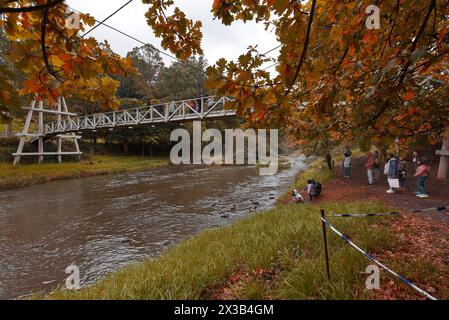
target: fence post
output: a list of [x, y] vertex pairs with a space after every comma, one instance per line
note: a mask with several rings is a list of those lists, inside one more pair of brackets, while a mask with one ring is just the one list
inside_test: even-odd
[[[327, 241], [326, 224], [323, 220], [322, 222], [322, 229], [324, 245], [325, 254], [326, 270], [328, 280], [330, 281], [330, 273], [329, 258]], [[325, 213], [324, 209], [321, 209], [321, 216], [324, 220], [325, 218]]]

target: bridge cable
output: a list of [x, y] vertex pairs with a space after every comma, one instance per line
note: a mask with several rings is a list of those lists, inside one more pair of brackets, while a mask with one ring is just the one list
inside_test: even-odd
[[[166, 56], [171, 59], [175, 60], [178, 62], [195, 69], [198, 71], [200, 71], [205, 74], [204, 70], [202, 70], [186, 63], [182, 60], [178, 58], [159, 49], [153, 45], [145, 42], [123, 31], [105, 23], [105, 22], [109, 17], [101, 21], [95, 20], [98, 24], [92, 29], [85, 33], [82, 37], [83, 37], [92, 31], [97, 27], [101, 25], [102, 25], [127, 37], [143, 45], [150, 45], [153, 49], [161, 54]], [[282, 47], [282, 44], [279, 45], [263, 53], [262, 55], [266, 55], [272, 52], [281, 47]], [[70, 9], [80, 14], [83, 13], [78, 10], [72, 7], [67, 7]], [[271, 67], [266, 68], [267, 69]]]
[[[201, 72], [201, 73], [205, 74], [204, 70], [201, 69], [191, 65], [182, 60], [175, 57], [175, 56], [171, 55], [156, 47], [153, 44], [145, 42], [129, 34], [114, 27], [103, 22], [104, 21], [106, 21], [106, 19], [102, 21], [96, 20], [97, 19], [94, 20], [98, 23], [97, 27], [101, 25], [106, 27], [131, 39], [143, 45], [148, 45], [154, 50], [165, 56], [178, 62], [184, 65]], [[82, 14], [82, 12], [74, 8], [68, 6], [69, 9], [79, 14]], [[87, 33], [83, 35], [84, 37]]]

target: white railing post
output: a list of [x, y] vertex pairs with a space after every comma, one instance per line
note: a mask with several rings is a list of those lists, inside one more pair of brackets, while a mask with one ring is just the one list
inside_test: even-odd
[[38, 116], [38, 134], [40, 135], [38, 139], [38, 153], [39, 151], [38, 162], [41, 163], [42, 163], [44, 159], [43, 154], [42, 156], [44, 149], [43, 128], [43, 101], [41, 101], [43, 100], [39, 101], [39, 108], [40, 110]]
[[[57, 146], [58, 158], [58, 162], [61, 163], [62, 161], [62, 154], [61, 156], [62, 148], [62, 139], [63, 138], [59, 137], [57, 139]], [[57, 104], [57, 108], [58, 112], [63, 112], [62, 111], [62, 98], [60, 97], [58, 97]], [[60, 123], [62, 119], [61, 120], [61, 115], [60, 113], [57, 115], [57, 119], [58, 123]]]

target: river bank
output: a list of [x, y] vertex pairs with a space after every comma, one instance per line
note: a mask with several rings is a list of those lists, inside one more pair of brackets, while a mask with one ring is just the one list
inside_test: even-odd
[[[179, 244], [157, 258], [112, 273], [96, 283], [78, 291], [57, 290], [45, 298], [50, 299], [376, 299], [384, 297], [380, 294], [365, 289], [365, 269], [370, 263], [365, 257], [347, 245], [333, 234], [329, 234], [329, 245], [332, 281], [327, 281], [323, 256], [323, 248], [319, 210], [323, 207], [327, 212], [342, 213], [368, 213], [389, 211], [391, 207], [379, 201], [325, 201], [323, 195], [323, 200], [316, 204], [284, 204], [281, 200], [275, 209], [253, 215], [230, 226], [209, 230]], [[332, 221], [336, 227], [346, 233], [365, 250], [376, 256], [395, 251], [402, 243], [393, 230], [401, 218], [389, 218], [377, 217], [366, 219], [348, 219]], [[317, 160], [308, 169], [298, 175], [296, 186], [303, 186], [305, 179], [312, 178], [322, 182], [325, 186], [335, 180], [336, 173], [328, 170], [323, 161]], [[398, 283], [397, 285], [413, 299], [422, 298], [416, 292]], [[401, 262], [393, 258], [387, 260], [396, 267]], [[396, 281], [382, 274], [382, 281]]]
[[316, 160], [309, 168], [298, 175], [295, 186], [302, 187], [306, 178], [313, 178], [323, 183], [323, 195], [317, 203], [298, 205], [279, 201], [274, 209], [251, 215], [228, 226], [211, 229], [171, 247], [168, 251], [155, 258], [123, 268], [78, 291], [56, 290], [49, 295], [32, 297], [39, 299], [424, 299], [421, 295], [395, 278], [382, 271], [380, 290], [366, 290], [365, 285], [366, 276], [365, 269], [372, 263], [333, 233], [328, 235], [332, 278], [330, 282], [326, 278], [319, 211], [323, 207], [327, 212], [342, 213], [368, 213], [398, 210], [405, 213], [399, 216], [358, 219], [333, 219], [332, 223], [366, 251], [423, 289], [440, 299], [449, 299], [449, 285], [444, 273], [448, 251], [448, 227], [426, 217], [413, 215], [400, 205], [393, 205], [381, 197], [384, 193], [383, 186], [379, 186], [378, 198], [363, 188], [363, 160], [355, 160], [354, 171], [362, 171], [353, 180], [343, 179], [339, 170], [329, 171], [322, 160]]
[[[332, 202], [338, 203], [363, 200], [373, 202], [381, 202], [402, 214], [396, 218], [389, 220], [388, 231], [394, 235], [394, 244], [390, 249], [384, 248], [375, 255], [379, 260], [429, 293], [440, 299], [449, 300], [449, 279], [446, 274], [449, 264], [449, 211], [440, 212], [436, 210], [423, 212], [413, 212], [417, 210], [448, 206], [449, 181], [438, 180], [436, 176], [437, 170], [432, 169], [426, 185], [430, 198], [424, 199], [415, 197], [416, 182], [412, 170], [408, 171], [405, 190], [394, 194], [387, 194], [388, 185], [386, 177], [381, 175], [380, 179], [375, 179], [374, 185], [368, 185], [367, 175], [365, 167], [366, 157], [358, 157], [352, 160], [350, 179], [344, 179], [341, 168], [337, 170], [335, 178], [331, 180], [325, 185], [326, 191], [317, 204]], [[373, 298], [398, 300], [424, 298], [401, 282], [382, 273], [381, 289], [372, 293]], [[435, 163], [431, 168], [436, 168]]]
[[96, 176], [123, 172], [144, 170], [164, 165], [168, 163], [168, 159], [164, 158], [149, 158], [122, 156], [94, 156], [89, 159], [78, 162], [67, 162], [60, 164], [56, 163], [32, 164], [26, 164], [14, 166], [10, 163], [0, 162], [0, 190], [4, 190], [18, 188], [52, 181]]
[[[364, 270], [367, 264], [364, 257], [349, 248], [335, 237], [331, 237], [330, 248], [334, 280], [330, 284], [326, 279], [324, 265], [319, 214], [316, 207], [311, 205], [297, 206], [289, 205], [258, 214], [227, 227], [204, 232], [190, 240], [185, 241], [154, 260], [134, 265], [114, 273], [93, 285], [75, 292], [58, 290], [46, 298], [51, 299], [241, 299], [349, 299], [365, 297], [362, 289], [364, 281], [362, 274], [354, 270]], [[345, 228], [365, 246], [379, 250], [392, 236], [380, 228], [372, 228], [368, 222], [343, 221], [339, 226]], [[385, 209], [378, 203], [352, 203], [347, 205], [329, 205], [325, 208], [339, 212], [345, 212], [349, 210], [368, 211]]]
[[0, 196], [0, 262], [0, 299], [13, 299], [35, 292], [50, 292], [56, 287], [65, 283], [67, 266], [74, 264], [80, 268], [81, 285], [85, 286], [93, 284], [106, 275], [131, 265], [159, 256], [182, 241], [210, 229], [232, 224], [254, 214], [256, 210], [262, 212], [275, 207], [277, 198], [295, 181], [297, 173], [307, 167], [304, 156], [291, 156], [291, 169], [281, 170], [274, 176], [260, 176], [255, 166], [205, 166], [187, 165], [183, 166], [167, 165], [151, 169], [51, 182], [24, 188], [1, 191]]

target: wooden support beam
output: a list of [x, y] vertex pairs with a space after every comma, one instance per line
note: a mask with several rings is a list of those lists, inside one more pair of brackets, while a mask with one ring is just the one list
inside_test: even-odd
[[[81, 137], [74, 134], [61, 134], [56, 136], [57, 140], [57, 152], [44, 152], [44, 137], [46, 137], [44, 125], [44, 114], [48, 113], [56, 115], [58, 124], [62, 122], [64, 116], [70, 121], [70, 116], [76, 116], [76, 114], [68, 111], [67, 105], [63, 97], [58, 97], [56, 106], [56, 110], [44, 109], [43, 101], [35, 102], [34, 100], [30, 108], [22, 108], [29, 111], [25, 123], [23, 133], [16, 135], [21, 137], [18, 148], [16, 153], [13, 154], [14, 158], [14, 165], [19, 164], [21, 156], [37, 156], [39, 163], [43, 162], [45, 156], [58, 156], [58, 162], [62, 162], [62, 156], [67, 155], [73, 155], [81, 157], [82, 155], [77, 140]], [[22, 152], [27, 138], [35, 138], [30, 141], [38, 141], [38, 152]], [[63, 139], [70, 139], [74, 142], [75, 152], [62, 152]], [[34, 112], [37, 112], [38, 119], [38, 128], [37, 132], [29, 133], [29, 128]]]
[[81, 136], [73, 135], [65, 135], [61, 134], [56, 136], [57, 138], [68, 139], [79, 139], [83, 138]]
[[40, 157], [46, 156], [73, 155], [81, 155], [84, 153], [80, 152], [38, 152], [27, 152], [25, 153], [14, 153], [13, 156], [42, 156]]
[[77, 116], [77, 114], [75, 113], [65, 112], [53, 110], [47, 109], [36, 109], [26, 108], [27, 107], [21, 109], [27, 110], [31, 110], [37, 112], [41, 112], [46, 113], [59, 115], [72, 116]]
[[[29, 111], [26, 118], [22, 134], [26, 135], [28, 133], [32, 118], [33, 114], [33, 110], [29, 110]], [[26, 139], [25, 137], [21, 137], [18, 147], [17, 152], [19, 154], [23, 152], [23, 150]], [[15, 155], [13, 164], [14, 166], [20, 163], [20, 156], [16, 156]], [[36, 102], [37, 101], [33, 101], [31, 105], [31, 109], [34, 109]]]
[[[44, 141], [43, 137], [44, 131], [44, 125], [43, 120], [44, 122], [43, 116], [43, 112], [39, 112], [38, 115], [38, 132], [41, 136], [42, 135], [38, 140], [38, 151], [41, 155], [44, 151]], [[43, 162], [44, 158], [43, 156], [39, 155], [38, 160], [39, 164], [41, 164]], [[43, 101], [39, 101], [39, 110], [43, 111]]]
[[[74, 144], [76, 152], [79, 153], [79, 156], [78, 158], [81, 162], [82, 154], [80, 151], [80, 148], [78, 143], [78, 139], [82, 137], [75, 136], [78, 138], [74, 139]], [[67, 104], [64, 97], [61, 97], [62, 109], [63, 107], [64, 112], [68, 113], [68, 109]], [[71, 121], [71, 120], [70, 116], [67, 116], [68, 120]]]
[[14, 135], [17, 137], [25, 137], [36, 138], [44, 136], [45, 135], [40, 134], [26, 133], [27, 134], [23, 133], [18, 133]]
[[[62, 107], [62, 98], [60, 97], [58, 97], [57, 105], [58, 107], [57, 112], [58, 110], [57, 117], [58, 124], [61, 122], [62, 118], [61, 119]], [[62, 148], [62, 138], [60, 137], [58, 137], [57, 146], [58, 158], [58, 162], [61, 163], [62, 161], [62, 154], [61, 156]]]
[[439, 150], [435, 153], [439, 156], [449, 156], [449, 150]]

